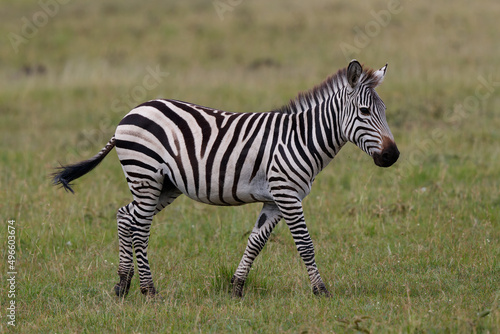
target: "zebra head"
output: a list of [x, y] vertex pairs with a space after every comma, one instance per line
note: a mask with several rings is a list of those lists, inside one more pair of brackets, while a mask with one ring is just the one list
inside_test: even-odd
[[346, 138], [372, 157], [376, 165], [382, 167], [388, 167], [392, 165], [397, 161], [400, 154], [386, 120], [385, 111], [386, 107], [382, 100], [374, 90], [382, 81], [386, 73], [387, 65], [376, 71], [370, 70], [363, 71], [362, 67], [358, 61], [352, 60], [347, 69], [347, 78], [348, 84], [346, 94], [346, 102], [344, 109], [343, 130]]

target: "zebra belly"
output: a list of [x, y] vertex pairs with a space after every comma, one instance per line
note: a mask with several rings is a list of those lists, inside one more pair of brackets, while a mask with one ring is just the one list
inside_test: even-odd
[[202, 173], [198, 174], [198, 181], [196, 186], [192, 187], [187, 187], [185, 183], [176, 181], [182, 176], [178, 175], [167, 175], [170, 179], [182, 193], [194, 200], [204, 203], [213, 205], [230, 206], [242, 205], [247, 203], [264, 202], [272, 201], [272, 197], [269, 192], [268, 185], [264, 178], [259, 175], [250, 180], [243, 175], [236, 179], [228, 170], [223, 179], [219, 173], [212, 173], [207, 179], [206, 174]]

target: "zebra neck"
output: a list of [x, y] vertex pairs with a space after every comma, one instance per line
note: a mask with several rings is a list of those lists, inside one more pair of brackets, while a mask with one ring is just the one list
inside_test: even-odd
[[341, 129], [342, 120], [341, 115], [343, 105], [336, 95], [321, 101], [308, 101], [307, 105], [301, 104], [302, 110], [298, 110], [289, 116], [294, 118], [295, 127], [294, 136], [295, 134], [294, 142], [295, 146], [300, 145], [307, 153], [311, 158], [314, 167], [313, 174], [317, 175], [335, 156], [347, 141]]

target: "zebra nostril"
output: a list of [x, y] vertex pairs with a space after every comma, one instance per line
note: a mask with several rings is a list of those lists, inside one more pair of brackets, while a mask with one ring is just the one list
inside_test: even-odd
[[391, 160], [391, 154], [386, 151], [382, 153], [382, 160], [385, 162], [387, 162]]

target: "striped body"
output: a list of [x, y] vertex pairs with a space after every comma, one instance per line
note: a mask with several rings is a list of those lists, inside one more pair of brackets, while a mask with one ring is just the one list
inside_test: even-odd
[[276, 224], [284, 218], [292, 234], [298, 251], [306, 266], [314, 293], [329, 295], [328, 291], [319, 274], [314, 257], [314, 248], [306, 226], [301, 200], [309, 194], [315, 177], [335, 156], [345, 143], [351, 141], [371, 156], [377, 166], [388, 167], [398, 159], [399, 153], [385, 119], [385, 106], [374, 89], [383, 79], [386, 69], [363, 71], [358, 61], [352, 61], [347, 69], [343, 69], [312, 90], [299, 96], [283, 108], [269, 112], [257, 113], [231, 113], [174, 100], [153, 100], [138, 106], [123, 118], [107, 146], [92, 159], [74, 165], [63, 167], [61, 172], [55, 174], [54, 182], [72, 191], [70, 182], [93, 169], [115, 145], [134, 200], [119, 210], [117, 215], [120, 252], [119, 275], [121, 280], [114, 288], [119, 297], [127, 294], [134, 271], [133, 256], [136, 255], [142, 292], [149, 295], [156, 294], [148, 262], [147, 251], [152, 217], [183, 194], [196, 201], [214, 205], [238, 205], [262, 201], [263, 207], [248, 240], [247, 248], [233, 277], [233, 295], [242, 296], [243, 286], [253, 262], [262, 249]]
[[344, 142], [337, 143], [325, 152], [316, 152], [316, 162], [311, 153], [303, 150], [313, 138], [305, 138], [297, 131], [299, 127], [306, 127], [308, 114], [287, 114], [282, 112], [252, 113], [228, 113], [179, 101], [165, 100], [154, 100], [146, 103], [134, 109], [122, 120], [115, 133], [118, 156], [122, 162], [126, 175], [137, 173], [143, 175], [154, 171], [160, 179], [165, 175], [175, 187], [190, 198], [204, 203], [218, 205], [239, 205], [247, 203], [273, 201], [273, 196], [270, 191], [270, 183], [284, 175], [293, 180], [301, 200], [309, 193], [313, 179], [322, 167], [325, 166]]

